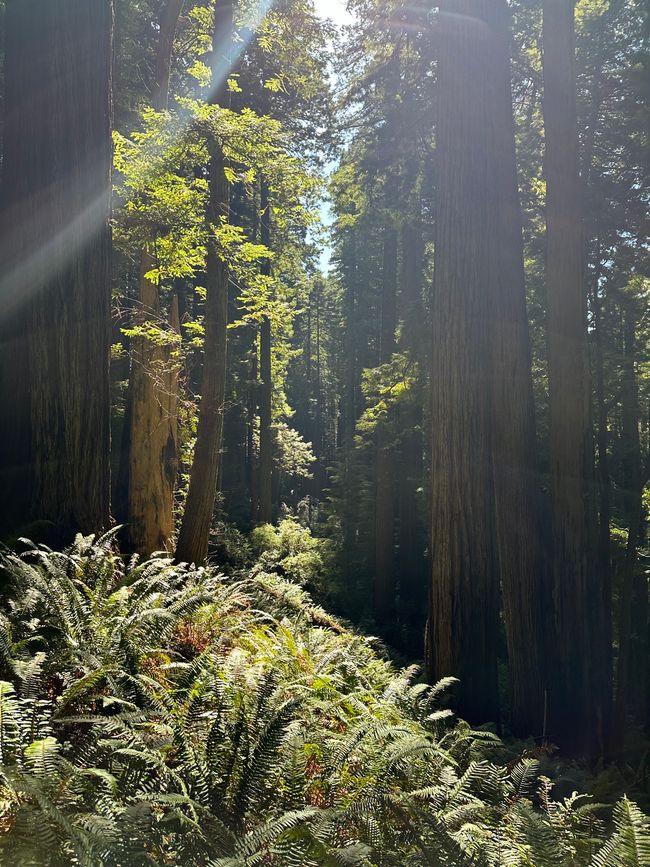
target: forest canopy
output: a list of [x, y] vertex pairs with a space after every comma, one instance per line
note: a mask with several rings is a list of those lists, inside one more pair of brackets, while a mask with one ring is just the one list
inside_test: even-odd
[[650, 865], [650, 253], [648, 172], [650, 16], [645, 0], [71, 0], [0, 0], [0, 863], [26, 865], [593, 865]]

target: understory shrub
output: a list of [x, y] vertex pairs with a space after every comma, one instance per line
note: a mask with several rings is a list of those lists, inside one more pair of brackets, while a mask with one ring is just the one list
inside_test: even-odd
[[[384, 867], [543, 865], [639, 867], [650, 863], [649, 820], [627, 799], [608, 812], [581, 795], [554, 802], [552, 785], [530, 758], [502, 768], [490, 761], [497, 739], [453, 719], [437, 702], [451, 680], [432, 687], [416, 682], [416, 670], [397, 671], [374, 651], [372, 641], [346, 629], [320, 609], [299, 586], [261, 566], [242, 579], [226, 579], [212, 569], [188, 569], [163, 559], [123, 562], [110, 535], [98, 540], [80, 538], [63, 554], [32, 546], [23, 556], [7, 554], [2, 561], [7, 600], [0, 618], [0, 862], [7, 865], [130, 867], [137, 864], [206, 867], [357, 865]], [[281, 544], [261, 554], [293, 557]]]
[[263, 525], [254, 529], [251, 534], [250, 541], [259, 567], [264, 570], [277, 573], [299, 584], [308, 584], [315, 589], [320, 585], [330, 553], [328, 541], [314, 537], [309, 530], [292, 517], [287, 517], [282, 520], [277, 527], [270, 525]]

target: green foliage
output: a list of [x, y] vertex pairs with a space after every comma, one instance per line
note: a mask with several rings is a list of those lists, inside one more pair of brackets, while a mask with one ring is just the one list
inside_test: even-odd
[[308, 582], [317, 585], [324, 572], [324, 561], [327, 556], [327, 542], [313, 537], [309, 529], [305, 528], [292, 518], [284, 518], [277, 527], [266, 525], [255, 528], [251, 534], [251, 544], [260, 568], [266, 571], [274, 572], [300, 584]]
[[615, 833], [596, 855], [593, 860], [594, 867], [638, 867], [650, 863], [650, 820], [638, 808], [634, 803], [625, 798], [614, 808], [614, 815]]
[[413, 392], [416, 386], [418, 373], [417, 364], [404, 353], [394, 353], [389, 363], [363, 371], [361, 388], [367, 404], [366, 409], [357, 422], [357, 429], [360, 434], [372, 433], [379, 424], [386, 424], [392, 408], [413, 399]]
[[[575, 796], [557, 804], [550, 799], [550, 782], [539, 778], [536, 763], [524, 762], [507, 771], [488, 762], [489, 743], [436, 707], [447, 682], [432, 688], [417, 682], [415, 668], [399, 673], [377, 656], [368, 640], [346, 630], [324, 613], [294, 584], [259, 569], [233, 583], [210, 570], [190, 570], [162, 559], [124, 564], [108, 536], [97, 541], [79, 537], [71, 550], [60, 554], [42, 547], [4, 558], [2, 567], [12, 589], [1, 620], [0, 745], [0, 861], [21, 867], [77, 864], [107, 867], [168, 863], [188, 865], [455, 865], [640, 865], [648, 862], [648, 820], [627, 800], [615, 808], [615, 834], [607, 841], [593, 807]], [[253, 542], [262, 557], [309, 553], [316, 543], [293, 521], [284, 521], [279, 531], [261, 527]]]

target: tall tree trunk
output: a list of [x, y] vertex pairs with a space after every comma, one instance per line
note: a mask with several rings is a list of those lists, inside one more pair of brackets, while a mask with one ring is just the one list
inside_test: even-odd
[[543, 570], [537, 513], [535, 435], [529, 339], [525, 299], [521, 219], [518, 196], [509, 65], [507, 3], [482, 0], [451, 0], [441, 6], [440, 39], [436, 249], [433, 309], [433, 521], [432, 544], [433, 577], [428, 638], [434, 675], [455, 674], [461, 678], [460, 709], [471, 720], [498, 719], [497, 664], [499, 585], [502, 581], [512, 689], [513, 726], [518, 732], [542, 734], [545, 700], [543, 598]]
[[483, 4], [489, 39], [484, 67], [491, 115], [482, 143], [487, 152], [492, 188], [490, 220], [494, 222], [485, 279], [489, 281], [491, 345], [492, 440], [496, 526], [511, 693], [511, 728], [519, 736], [543, 736], [547, 694], [545, 628], [544, 612], [548, 603], [538, 510], [540, 486], [536, 452], [536, 437], [530, 343], [526, 301], [521, 214], [518, 187], [511, 85], [509, 12], [506, 1]]
[[258, 375], [259, 349], [258, 330], [255, 326], [251, 326], [251, 365], [248, 394], [247, 417], [247, 444], [248, 476], [250, 499], [250, 520], [251, 526], [256, 526], [258, 510], [258, 492], [257, 488], [258, 478], [258, 457], [256, 453], [254, 432], [256, 419], [258, 415]]
[[[258, 500], [257, 523], [263, 524], [272, 522], [273, 482], [273, 438], [272, 405], [272, 330], [270, 316], [264, 316], [260, 328], [260, 392], [259, 407], [260, 429]], [[262, 244], [270, 249], [271, 237], [270, 212], [268, 189], [267, 183], [262, 179], [261, 186], [261, 228], [260, 239]], [[263, 275], [269, 277], [271, 272], [270, 259], [266, 258], [263, 264]]]
[[[376, 621], [384, 627], [393, 620], [396, 593], [395, 576], [395, 498], [393, 445], [391, 441], [392, 412], [389, 408], [386, 419], [379, 422], [377, 430], [376, 455], [375, 530], [375, 567], [374, 608]], [[386, 182], [386, 200], [387, 222], [384, 231], [379, 364], [389, 363], [395, 350], [396, 311], [398, 258], [398, 240], [397, 229], [389, 210], [394, 207], [395, 183], [390, 178]]]
[[590, 380], [587, 338], [584, 245], [578, 165], [578, 140], [576, 98], [574, 0], [546, 0], [544, 7], [544, 118], [545, 122], [547, 202], [547, 262], [546, 266], [550, 421], [551, 486], [553, 502], [553, 593], [555, 609], [555, 682], [550, 706], [551, 736], [568, 752], [581, 753], [595, 751], [594, 738], [604, 727], [603, 709], [596, 700], [598, 664], [593, 605], [600, 594], [594, 583], [595, 574], [592, 550], [592, 505], [590, 501], [593, 467], [590, 409]]
[[12, 510], [3, 523], [9, 533], [29, 522], [42, 522], [42, 534], [53, 544], [68, 543], [75, 532], [89, 533], [108, 527], [110, 491], [110, 384], [109, 379], [110, 301], [111, 85], [113, 9], [111, 0], [61, 0], [57, 4], [28, 0], [7, 0], [5, 14], [5, 112], [2, 211], [2, 291], [3, 303], [1, 409], [0, 435], [3, 443], [0, 471], [4, 502]]
[[[597, 418], [596, 444], [598, 457], [597, 473], [598, 507], [597, 537], [595, 542], [596, 564], [600, 581], [600, 592], [592, 603], [595, 607], [593, 632], [598, 636], [598, 658], [595, 675], [600, 685], [599, 702], [602, 707], [599, 730], [600, 752], [605, 759], [609, 757], [612, 745], [613, 699], [613, 653], [611, 523], [611, 484], [609, 466], [609, 423], [605, 389], [602, 305], [600, 291], [602, 272], [602, 253], [600, 236], [599, 213], [604, 204], [602, 200], [595, 208], [596, 223], [593, 229], [596, 236], [592, 295], [595, 395]], [[587, 115], [582, 149], [583, 161], [582, 177], [585, 215], [589, 213], [590, 199], [597, 187], [593, 187], [594, 153], [604, 94], [604, 64], [608, 30], [622, 0], [611, 0], [599, 17], [595, 41], [595, 59], [589, 110]]]
[[357, 343], [355, 337], [355, 326], [357, 315], [357, 287], [359, 279], [359, 271], [358, 238], [355, 229], [350, 230], [349, 249], [343, 263], [347, 264], [345, 284], [344, 347], [344, 386], [341, 413], [342, 487], [344, 493], [343, 530], [343, 548], [345, 559], [346, 575], [352, 576], [358, 524], [358, 516], [353, 497], [349, 495], [354, 489], [355, 468], [354, 439], [357, 417], [357, 405], [356, 394], [358, 375]]
[[[132, 353], [132, 365], [129, 383], [127, 419], [129, 425], [127, 513], [127, 547], [144, 556], [165, 548], [174, 532], [173, 505], [177, 471], [177, 440], [178, 374], [172, 363], [170, 345], [162, 346], [144, 336], [134, 338]], [[163, 111], [168, 107], [170, 71], [175, 33], [184, 0], [166, 0], [161, 10], [159, 40], [151, 98], [154, 110]], [[147, 274], [155, 268], [155, 242], [151, 242], [150, 249], [142, 251], [135, 321], [136, 326], [152, 321], [156, 326], [161, 327], [162, 309], [159, 284], [147, 278]]]
[[[617, 665], [617, 686], [615, 706], [615, 724], [614, 731], [616, 756], [622, 757], [625, 741], [625, 732], [631, 689], [630, 676], [633, 666], [631, 658], [633, 615], [633, 605], [638, 547], [642, 528], [643, 512], [642, 495], [646, 480], [643, 470], [639, 430], [640, 417], [635, 363], [637, 318], [632, 303], [628, 303], [624, 316], [624, 346], [622, 388], [622, 423], [624, 494], [625, 511], [628, 525], [628, 538], [622, 570], [618, 620], [619, 650]], [[647, 599], [647, 580], [644, 575], [645, 593]]]
[[613, 635], [612, 612], [611, 519], [611, 485], [609, 465], [609, 423], [605, 387], [602, 305], [600, 295], [600, 277], [601, 265], [598, 261], [594, 277], [592, 309], [593, 313], [595, 390], [598, 423], [596, 440], [598, 459], [598, 473], [597, 477], [599, 496], [597, 539], [597, 566], [600, 576], [601, 587], [598, 618], [601, 641], [602, 662], [599, 668], [603, 686], [602, 698], [603, 704], [602, 751], [605, 757], [609, 757], [611, 746], [613, 702]]
[[[425, 540], [422, 530], [418, 489], [423, 479], [423, 364], [425, 360], [424, 346], [426, 339], [422, 326], [425, 319], [421, 296], [422, 283], [423, 241], [419, 221], [405, 220], [402, 227], [400, 292], [400, 317], [402, 321], [400, 348], [407, 352], [414, 367], [416, 379], [413, 393], [406, 404], [400, 408], [397, 424], [401, 437], [401, 445], [397, 472], [398, 546], [397, 570], [399, 578], [399, 589], [401, 620], [408, 627], [407, 645], [410, 652], [417, 654], [420, 649], [414, 627], [421, 622], [426, 605], [426, 565], [423, 551]], [[419, 211], [419, 200], [416, 205]]]
[[438, 28], [438, 89], [435, 252], [432, 361], [432, 568], [426, 652], [432, 678], [452, 675], [460, 678], [458, 711], [471, 722], [499, 719], [497, 668], [499, 588], [495, 535], [489, 379], [490, 344], [489, 339], [491, 248], [495, 245], [490, 156], [492, 141], [485, 139], [493, 129], [491, 93], [485, 82], [491, 41], [486, 38], [486, 4], [477, 0], [448, 0], [440, 5]]
[[[226, 178], [223, 151], [218, 141], [209, 137], [209, 199], [207, 217], [209, 233], [206, 271], [205, 340], [198, 427], [188, 493], [176, 551], [176, 560], [186, 562], [202, 563], [207, 556], [216, 495], [222, 439], [226, 378], [229, 273], [227, 264], [222, 255], [216, 233], [221, 224], [229, 218], [229, 185]], [[233, 8], [232, 3], [222, 3], [217, 0], [215, 12], [213, 75], [218, 85], [214, 99], [225, 94], [225, 77], [230, 65], [230, 47], [232, 42]]]

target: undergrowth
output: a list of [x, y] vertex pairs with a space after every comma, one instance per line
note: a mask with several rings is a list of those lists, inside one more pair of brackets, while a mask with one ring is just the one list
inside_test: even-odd
[[376, 653], [371, 640], [351, 632], [322, 610], [289, 575], [303, 580], [317, 553], [278, 545], [241, 579], [223, 578], [214, 569], [190, 569], [165, 559], [124, 563], [110, 535], [98, 540], [79, 538], [70, 550], [60, 553], [32, 546], [23, 556], [7, 554], [1, 562], [8, 600], [0, 617], [0, 862], [7, 865], [51, 865], [220, 867], [318, 865], [498, 867], [532, 865], [639, 867], [650, 864], [650, 831], [647, 818], [626, 798], [610, 811], [577, 794], [555, 802], [552, 785], [532, 758], [503, 767], [492, 762], [497, 739], [453, 719], [439, 702], [450, 681], [431, 687], [417, 682], [417, 670], [397, 671]]

